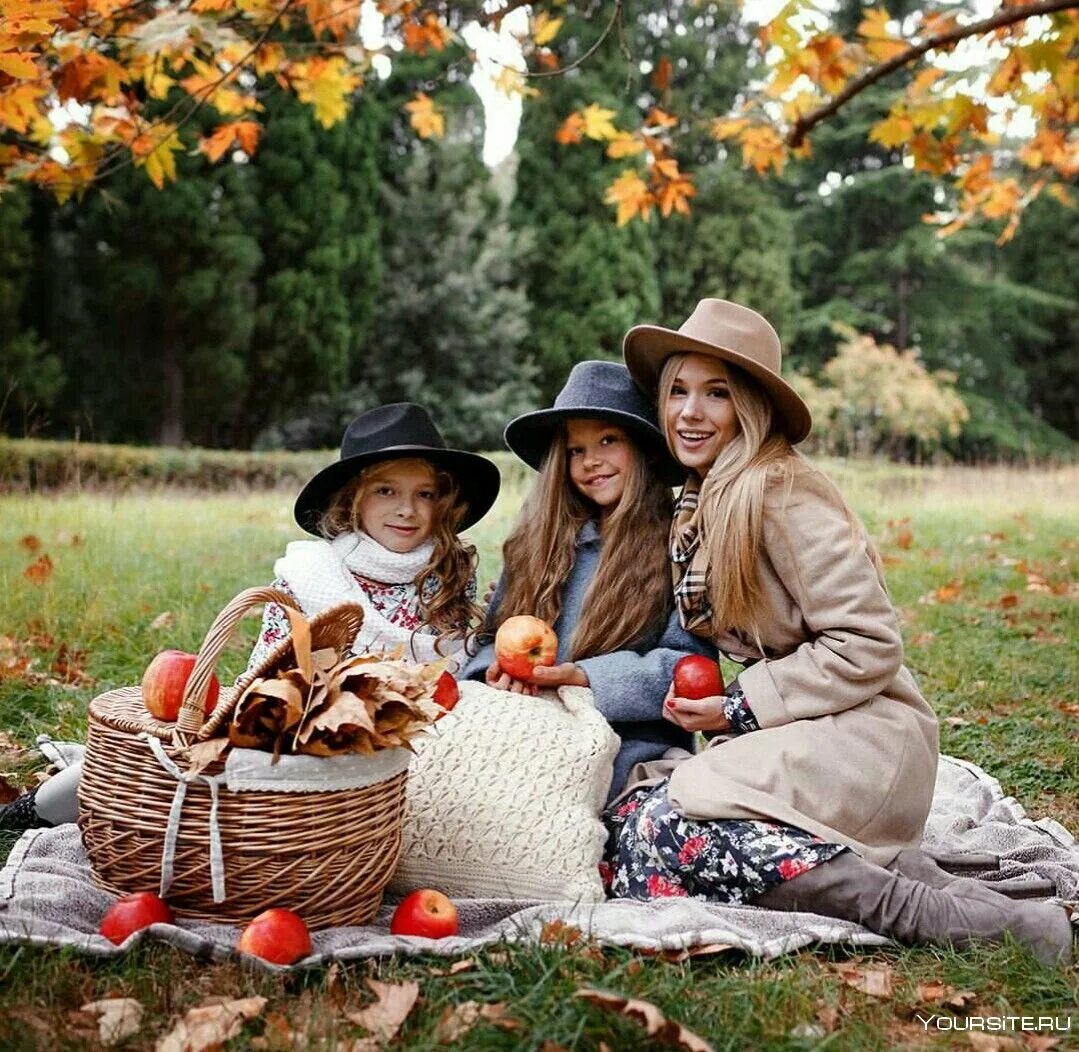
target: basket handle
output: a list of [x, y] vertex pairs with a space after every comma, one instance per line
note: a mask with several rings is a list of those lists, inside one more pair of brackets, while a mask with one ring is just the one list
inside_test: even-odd
[[299, 611], [298, 601], [285, 592], [269, 587], [253, 587], [240, 592], [220, 611], [208, 630], [200, 647], [193, 669], [185, 687], [184, 695], [176, 723], [176, 736], [182, 744], [191, 744], [205, 720], [204, 704], [210, 681], [220, 655], [237, 625], [251, 608], [271, 602]]

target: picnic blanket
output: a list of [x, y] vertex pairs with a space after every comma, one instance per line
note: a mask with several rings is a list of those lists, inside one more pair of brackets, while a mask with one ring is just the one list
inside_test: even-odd
[[[813, 943], [886, 944], [888, 940], [855, 924], [804, 913], [781, 913], [751, 906], [728, 906], [687, 898], [669, 898], [644, 902], [613, 900], [601, 903], [533, 903], [499, 900], [458, 900], [460, 935], [435, 941], [389, 934], [394, 902], [388, 899], [372, 925], [323, 930], [313, 934], [314, 954], [293, 967], [312, 968], [329, 962], [400, 953], [457, 956], [491, 943], [539, 939], [545, 925], [556, 920], [576, 927], [598, 943], [653, 951], [678, 950], [720, 944], [768, 959]], [[0, 873], [0, 941], [73, 947], [90, 955], [118, 955], [139, 939], [153, 936], [194, 955], [223, 959], [233, 954], [238, 929], [193, 921], [153, 926], [118, 948], [96, 933], [99, 922], [113, 897], [94, 886], [77, 827], [73, 824], [24, 833]], [[1034, 891], [1050, 882], [1060, 900], [1079, 899], [1079, 843], [1054, 819], [1031, 820], [1017, 801], [1004, 795], [998, 782], [975, 764], [942, 756], [923, 847], [935, 856], [966, 857], [964, 872], [992, 883], [1029, 884]], [[77, 755], [77, 746], [45, 741], [43, 751], [60, 767]], [[986, 853], [999, 857], [999, 868], [992, 867]]]

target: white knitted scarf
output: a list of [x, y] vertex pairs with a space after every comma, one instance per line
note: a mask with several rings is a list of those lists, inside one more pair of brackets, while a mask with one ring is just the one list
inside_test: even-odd
[[353, 573], [384, 584], [409, 584], [414, 592], [414, 606], [419, 607], [420, 597], [413, 581], [430, 559], [434, 543], [429, 541], [409, 553], [393, 553], [363, 532], [341, 534], [331, 540], [299, 541], [288, 543], [285, 554], [274, 565], [275, 575], [284, 580], [298, 601], [304, 614], [309, 617], [341, 602], [356, 602], [364, 607], [363, 625], [353, 645], [354, 653], [391, 651], [403, 646], [406, 658], [418, 662], [431, 662], [444, 658], [459, 659], [461, 647], [444, 641], [442, 654], [435, 649], [436, 635], [429, 631], [413, 631], [390, 622], [375, 608], [368, 596], [353, 577]]

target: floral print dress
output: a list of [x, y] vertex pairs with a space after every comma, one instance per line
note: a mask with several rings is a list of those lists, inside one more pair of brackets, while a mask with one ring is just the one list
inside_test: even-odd
[[[698, 897], [729, 904], [747, 903], [773, 887], [835, 857], [846, 848], [785, 824], [756, 820], [692, 820], [678, 813], [668, 801], [667, 778], [657, 785], [641, 787], [608, 808], [603, 817], [609, 834], [601, 873], [610, 896], [642, 900], [668, 896]], [[737, 681], [729, 687], [724, 707], [733, 733], [750, 733], [760, 728]]]

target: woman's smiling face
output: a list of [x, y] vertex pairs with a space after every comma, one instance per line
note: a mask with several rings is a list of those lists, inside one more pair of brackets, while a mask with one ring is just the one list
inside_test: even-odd
[[601, 517], [613, 510], [619, 504], [633, 461], [633, 453], [628, 436], [621, 427], [603, 420], [581, 418], [568, 420], [566, 426], [567, 465], [570, 479], [578, 493], [599, 507]]
[[739, 425], [729, 391], [726, 370], [722, 361], [707, 355], [687, 354], [673, 377], [665, 406], [664, 427], [672, 451], [682, 465], [704, 475], [721, 452], [738, 433]]

